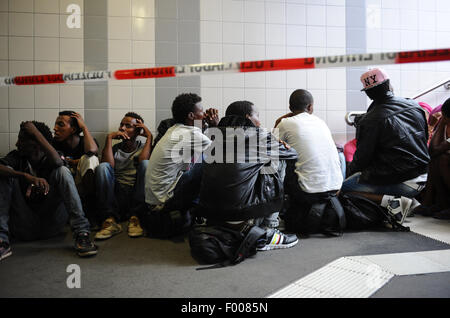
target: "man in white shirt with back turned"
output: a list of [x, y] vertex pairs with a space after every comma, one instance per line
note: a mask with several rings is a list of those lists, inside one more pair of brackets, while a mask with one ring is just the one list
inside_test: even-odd
[[281, 140], [286, 142], [297, 151], [299, 157], [296, 163], [288, 169], [285, 182], [286, 192], [290, 197], [291, 206], [288, 210], [285, 217], [286, 227], [297, 232], [309, 232], [308, 223], [305, 219], [313, 204], [321, 201], [330, 196], [334, 196], [341, 187], [343, 180], [338, 152], [329, 129], [323, 120], [312, 114], [314, 101], [311, 93], [306, 90], [298, 89], [291, 94], [289, 101], [289, 108], [291, 112], [279, 118], [276, 122], [275, 127]]

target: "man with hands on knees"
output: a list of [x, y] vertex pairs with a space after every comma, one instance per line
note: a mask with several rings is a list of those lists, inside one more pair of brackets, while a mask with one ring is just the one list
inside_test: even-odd
[[91, 134], [82, 117], [79, 113], [72, 111], [61, 111], [55, 121], [54, 132], [53, 146], [57, 151], [62, 152], [63, 158], [68, 164], [73, 176], [87, 216], [91, 223], [94, 221], [97, 222], [94, 218], [95, 198], [95, 183], [94, 174], [95, 168], [99, 165], [98, 154], [98, 144]]
[[[128, 232], [129, 237], [141, 237], [144, 233], [139, 220], [139, 212], [145, 204], [144, 185], [144, 179], [151, 151], [152, 135], [141, 116], [133, 112], [128, 112], [121, 121], [118, 131], [111, 132], [106, 139], [100, 164], [95, 171], [96, 184], [97, 206], [99, 216], [103, 221], [101, 229], [94, 237], [98, 240], [107, 239], [122, 232], [122, 228], [119, 222], [129, 219]], [[137, 137], [142, 136], [146, 138], [145, 143]], [[114, 145], [113, 140], [122, 140]]]
[[17, 150], [13, 150], [0, 160], [0, 259], [6, 258], [12, 254], [10, 246], [10, 237], [26, 241], [48, 238], [61, 233], [68, 220], [75, 240], [75, 249], [78, 255], [83, 257], [97, 254], [97, 247], [90, 241], [90, 225], [84, 214], [80, 198], [70, 171], [65, 165], [59, 154], [51, 145], [52, 139], [51, 131], [44, 123], [33, 121], [21, 122], [18, 140], [16, 144]]

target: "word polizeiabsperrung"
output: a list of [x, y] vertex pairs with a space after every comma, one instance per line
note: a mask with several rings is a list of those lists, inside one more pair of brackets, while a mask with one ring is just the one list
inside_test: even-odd
[[354, 54], [300, 58], [265, 60], [221, 63], [210, 63], [148, 68], [118, 70], [114, 71], [97, 71], [70, 73], [35, 75], [0, 77], [0, 86], [27, 85], [56, 84], [84, 81], [134, 80], [137, 79], [194, 76], [202, 75], [247, 72], [274, 71], [306, 69], [363, 66], [393, 64], [416, 63], [446, 61], [450, 60], [450, 49], [434, 49], [430, 50], [408, 51], [399, 52]]

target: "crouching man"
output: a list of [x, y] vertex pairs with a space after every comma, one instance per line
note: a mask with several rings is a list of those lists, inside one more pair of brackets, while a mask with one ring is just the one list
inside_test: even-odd
[[64, 166], [59, 154], [51, 145], [52, 137], [50, 129], [44, 123], [27, 121], [22, 123], [16, 145], [17, 149], [12, 151], [0, 160], [0, 260], [11, 255], [10, 236], [26, 241], [49, 238], [62, 232], [69, 219], [75, 243], [74, 247], [78, 255], [83, 257], [97, 254], [97, 248], [90, 240], [90, 225], [83, 211], [82, 204], [70, 170]]

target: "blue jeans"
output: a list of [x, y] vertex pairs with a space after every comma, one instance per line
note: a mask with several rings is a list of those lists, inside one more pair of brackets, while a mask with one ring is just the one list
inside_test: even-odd
[[116, 179], [114, 169], [109, 163], [105, 162], [101, 163], [95, 170], [97, 201], [97, 206], [99, 217], [102, 221], [110, 217], [114, 217], [117, 222], [122, 221], [132, 216], [140, 216], [140, 212], [145, 208], [145, 174], [148, 164], [148, 160], [142, 160], [139, 164], [136, 170], [136, 180], [133, 186], [128, 186], [120, 184]]
[[415, 197], [419, 192], [415, 189], [408, 186], [402, 183], [398, 184], [380, 185], [376, 185], [364, 183], [360, 183], [359, 181], [361, 174], [359, 171], [346, 179], [343, 183], [341, 189], [342, 192], [357, 192], [377, 194], [382, 195], [403, 196], [411, 198]]
[[169, 210], [175, 210], [186, 211], [198, 202], [199, 193], [201, 181], [202, 173], [202, 162], [190, 164], [190, 170], [185, 171], [178, 181], [174, 189], [174, 193], [172, 198], [168, 200], [165, 204], [165, 209]]
[[32, 204], [27, 202], [22, 192], [18, 178], [12, 178], [0, 177], [0, 239], [9, 243], [9, 234], [20, 240], [27, 241], [51, 237], [61, 233], [69, 218], [70, 226], [74, 236], [81, 232], [90, 232], [90, 225], [83, 211], [81, 201], [74, 180], [70, 171], [67, 167], [63, 166], [53, 170], [50, 175], [47, 181], [50, 186], [50, 190], [43, 200], [37, 203]]

